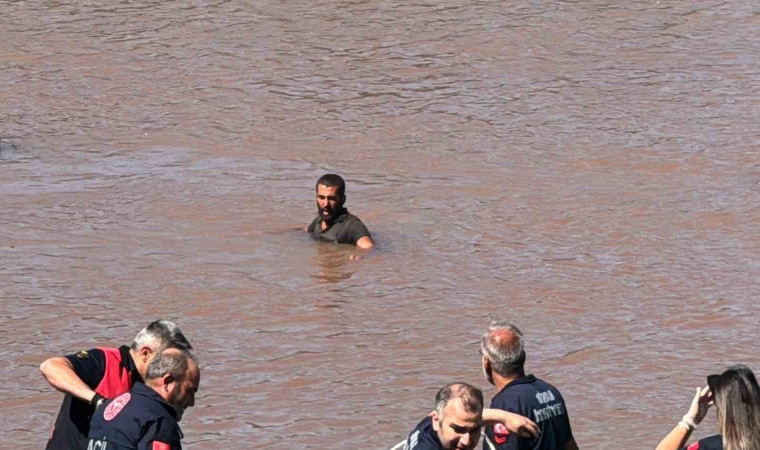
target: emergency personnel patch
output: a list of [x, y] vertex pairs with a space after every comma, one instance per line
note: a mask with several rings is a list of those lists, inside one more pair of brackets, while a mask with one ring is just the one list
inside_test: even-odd
[[89, 354], [87, 351], [83, 350], [74, 355], [79, 359], [84, 359], [88, 358]]
[[501, 423], [497, 423], [494, 427], [494, 439], [497, 444], [501, 444], [505, 443], [509, 434], [509, 430], [505, 426], [505, 425]]
[[171, 450], [171, 447], [167, 444], [162, 442], [156, 441], [154, 441], [152, 445], [152, 449], [150, 450]]
[[104, 420], [109, 421], [116, 417], [120, 412], [127, 404], [130, 401], [131, 397], [130, 393], [127, 392], [114, 399], [106, 408], [104, 412]]

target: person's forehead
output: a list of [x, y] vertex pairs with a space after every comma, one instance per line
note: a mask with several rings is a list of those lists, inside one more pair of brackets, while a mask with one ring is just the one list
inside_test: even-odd
[[447, 406], [444, 409], [444, 416], [449, 423], [465, 426], [470, 426], [474, 424], [479, 424], [482, 420], [482, 413], [472, 411], [468, 411], [463, 407], [461, 399], [456, 399], [449, 402]]
[[331, 195], [337, 193], [338, 187], [336, 186], [330, 187], [320, 184], [319, 183], [317, 190], [320, 195]]
[[192, 359], [188, 360], [187, 374], [186, 379], [197, 383], [200, 379], [200, 371], [198, 365]]

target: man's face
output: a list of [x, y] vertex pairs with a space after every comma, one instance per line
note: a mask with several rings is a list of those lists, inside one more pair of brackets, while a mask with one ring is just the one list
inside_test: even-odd
[[441, 416], [436, 412], [433, 413], [433, 426], [445, 450], [470, 450], [476, 447], [480, 438], [482, 426], [482, 412], [468, 412], [463, 408], [461, 399], [452, 399], [445, 407]]
[[481, 353], [481, 359], [482, 371], [485, 378], [491, 385], [495, 385], [493, 378], [491, 365], [489, 360], [486, 356]]
[[329, 187], [319, 184], [317, 187], [317, 201], [318, 211], [323, 220], [331, 221], [335, 219], [340, 211], [342, 206], [343, 200], [342, 196], [338, 194], [338, 187]]
[[195, 394], [199, 388], [200, 378], [200, 373], [196, 364], [190, 360], [185, 375], [181, 381], [175, 382], [167, 401], [177, 410], [177, 421], [181, 420], [183, 413], [186, 408], [194, 406], [194, 402]]

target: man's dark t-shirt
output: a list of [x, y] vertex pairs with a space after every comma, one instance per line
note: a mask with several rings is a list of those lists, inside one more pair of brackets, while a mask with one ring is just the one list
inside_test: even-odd
[[371, 234], [359, 218], [351, 214], [344, 208], [333, 224], [324, 230], [322, 230], [322, 224], [323, 220], [322, 216], [317, 216], [308, 227], [307, 230], [313, 239], [318, 240], [343, 244], [351, 244], [355, 245], [360, 238], [367, 236], [371, 238]]
[[723, 441], [721, 435], [714, 435], [702, 439], [686, 447], [684, 447], [680, 450], [723, 450]]
[[432, 422], [432, 417], [425, 417], [409, 435], [406, 442], [405, 450], [439, 450], [443, 449], [442, 445], [438, 437], [437, 432], [433, 429]]
[[[502, 423], [486, 427], [486, 437], [494, 446], [498, 450], [564, 450], [567, 442], [573, 437], [567, 412], [563, 397], [556, 388], [532, 375], [528, 375], [511, 382], [500, 391], [493, 399], [490, 407], [519, 414], [532, 420], [539, 426], [540, 434], [538, 438], [520, 438], [515, 434], [510, 433]], [[488, 450], [488, 446], [485, 441], [483, 449]]]

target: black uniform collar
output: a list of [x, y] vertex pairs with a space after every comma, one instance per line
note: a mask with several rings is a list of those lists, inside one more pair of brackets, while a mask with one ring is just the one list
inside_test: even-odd
[[120, 366], [126, 370], [130, 373], [130, 379], [133, 383], [137, 381], [142, 382], [142, 377], [137, 369], [136, 364], [131, 355], [129, 346], [124, 345], [119, 348], [121, 359]]
[[435, 431], [432, 421], [433, 421], [432, 417], [426, 417], [417, 428], [424, 430], [429, 440], [431, 440], [437, 447], [443, 449], [442, 444], [438, 436], [437, 431]]
[[150, 387], [141, 382], [139, 382], [134, 384], [132, 390], [134, 394], [143, 396], [148, 397], [152, 399], [161, 403], [170, 413], [176, 420], [177, 414], [176, 409], [163, 398], [160, 394]]
[[522, 384], [528, 384], [532, 383], [536, 381], [536, 377], [534, 375], [530, 374], [514, 380], [502, 388], [502, 390], [498, 393], [500, 393], [511, 387]]

